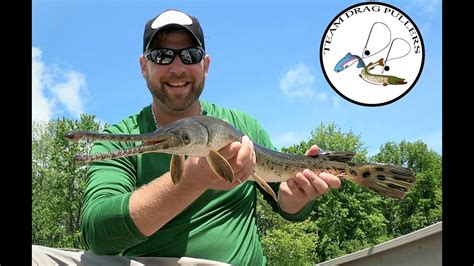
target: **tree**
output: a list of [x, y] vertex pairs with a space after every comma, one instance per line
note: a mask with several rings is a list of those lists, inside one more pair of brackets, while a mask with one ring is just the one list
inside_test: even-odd
[[86, 153], [90, 150], [90, 143], [84, 143], [70, 142], [64, 138], [64, 134], [69, 131], [76, 130], [99, 131], [100, 126], [98, 122], [94, 121], [94, 116], [81, 114], [80, 121], [61, 118], [46, 123], [34, 123], [32, 138], [32, 243], [51, 247], [70, 248], [85, 248], [81, 238], [79, 223], [83, 191], [85, 186], [86, 166], [77, 164], [74, 160], [74, 155], [79, 152]]
[[[417, 177], [417, 183], [409, 194], [401, 201], [385, 198], [359, 185], [343, 180], [341, 188], [330, 191], [317, 199], [313, 211], [307, 220], [297, 223], [288, 222], [272, 211], [261, 195], [257, 199], [257, 222], [262, 244], [270, 264], [297, 265], [311, 264], [347, 254], [377, 244], [435, 223], [441, 220], [442, 215], [441, 170], [441, 156], [428, 148], [421, 140], [413, 143], [403, 141], [398, 144], [391, 142], [384, 144], [376, 155], [367, 159], [367, 151], [359, 137], [350, 132], [343, 132], [333, 124], [327, 126], [320, 124], [312, 133], [309, 140], [287, 148], [282, 148], [282, 152], [302, 154], [314, 143], [326, 151], [353, 151], [357, 153], [353, 162], [382, 162], [402, 165], [413, 169]], [[79, 221], [86, 174], [86, 166], [77, 164], [73, 158], [76, 153], [89, 153], [91, 143], [83, 142], [69, 142], [64, 137], [65, 132], [74, 130], [99, 131], [105, 128], [94, 121], [94, 116], [82, 115], [79, 122], [63, 118], [44, 124], [33, 124], [32, 155], [32, 244], [63, 248], [67, 247], [85, 249], [81, 237]]]
[[[379, 243], [387, 239], [384, 233], [384, 229], [387, 222], [380, 207], [382, 200], [377, 194], [359, 185], [343, 179], [342, 181], [341, 188], [332, 191], [317, 199], [313, 212], [310, 218], [317, 226], [318, 231], [313, 232], [319, 236], [319, 241], [316, 247], [314, 261], [323, 261], [355, 251], [370, 245]], [[312, 145], [316, 144], [325, 151], [349, 151], [356, 152], [353, 162], [367, 162], [367, 149], [365, 148], [360, 136], [356, 135], [350, 131], [344, 132], [334, 124], [330, 124], [327, 126], [320, 124], [312, 133], [311, 139], [307, 142], [303, 142], [298, 152], [302, 153]]]
[[[381, 234], [386, 222], [382, 213], [376, 207], [382, 199], [373, 196], [373, 192], [344, 180], [341, 189], [331, 191], [318, 198], [313, 211], [308, 220], [302, 223], [295, 223], [279, 222], [279, 219], [273, 218], [274, 226], [272, 227], [268, 217], [273, 217], [267, 212], [271, 210], [259, 206], [258, 223], [259, 227], [265, 226], [260, 230], [265, 251], [269, 258], [269, 262], [282, 260], [281, 254], [295, 243], [302, 242], [315, 249], [300, 248], [298, 257], [306, 260], [297, 264], [310, 264], [347, 253], [348, 250], [353, 251], [369, 244], [381, 241]], [[334, 123], [327, 126], [320, 124], [313, 132], [309, 140], [287, 148], [283, 148], [282, 152], [298, 154], [302, 154], [314, 144], [326, 151], [355, 151], [356, 155], [353, 161], [358, 162], [368, 161], [366, 157], [367, 152], [359, 137], [351, 132], [343, 133]], [[284, 243], [284, 239], [290, 239], [290, 243]], [[278, 236], [279, 239], [268, 239]], [[281, 250], [278, 254], [273, 250]], [[260, 200], [259, 205], [265, 204]], [[279, 257], [271, 257], [274, 255]]]
[[441, 156], [432, 150], [429, 150], [426, 144], [421, 141], [417, 141], [413, 143], [403, 141], [398, 144], [391, 142], [384, 144], [381, 148], [380, 152], [370, 160], [397, 164], [406, 166], [414, 170], [417, 178], [416, 184], [410, 193], [407, 194], [403, 201], [397, 202], [385, 201], [386, 216], [390, 222], [387, 229], [394, 237], [414, 231], [435, 223], [442, 219], [442, 161]]
[[[325, 151], [352, 151], [357, 153], [352, 162], [376, 162], [397, 164], [412, 168], [417, 176], [417, 183], [409, 194], [402, 200], [385, 198], [365, 188], [346, 180], [342, 180], [341, 188], [330, 191], [317, 199], [313, 211], [308, 220], [302, 223], [289, 223], [273, 213], [263, 200], [258, 200], [257, 213], [257, 220], [264, 249], [271, 264], [278, 264], [285, 259], [289, 250], [298, 258], [297, 264], [310, 264], [327, 260], [363, 249], [383, 242], [432, 224], [441, 220], [441, 156], [427, 148], [426, 144], [420, 141], [413, 143], [403, 141], [399, 144], [389, 142], [382, 146], [380, 152], [370, 158], [367, 157], [367, 151], [359, 137], [350, 132], [342, 132], [334, 123], [327, 126], [320, 124], [312, 133], [309, 140], [287, 148], [283, 148], [282, 152], [302, 154], [315, 143]], [[295, 251], [291, 248], [296, 245], [300, 248]], [[314, 250], [306, 248], [314, 246]]]

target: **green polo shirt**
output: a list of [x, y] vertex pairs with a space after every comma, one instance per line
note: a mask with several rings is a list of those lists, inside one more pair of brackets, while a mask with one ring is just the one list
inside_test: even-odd
[[[169, 171], [170, 154], [149, 153], [145, 154], [90, 163], [87, 174], [87, 181], [81, 216], [82, 235], [89, 249], [99, 255], [120, 255], [132, 257], [190, 257], [214, 260], [239, 265], [265, 265], [266, 261], [258, 234], [255, 215], [257, 190], [261, 191], [273, 209], [289, 220], [303, 220], [311, 211], [313, 204], [309, 204], [301, 211], [294, 215], [284, 214], [278, 207], [274, 200], [255, 183], [250, 181], [227, 191], [208, 190], [179, 214], [150, 237], [142, 236], [129, 215], [129, 199], [133, 191]], [[237, 110], [225, 109], [201, 100], [203, 115], [210, 115], [227, 121], [258, 144], [274, 149], [267, 134], [255, 119]], [[152, 132], [156, 129], [151, 111], [151, 106], [147, 106], [137, 114], [129, 117], [116, 124], [106, 128], [105, 132], [116, 134], [136, 134]], [[119, 142], [102, 141], [94, 143], [91, 153], [96, 153], [133, 147], [141, 142]], [[279, 183], [270, 184], [277, 193]]]

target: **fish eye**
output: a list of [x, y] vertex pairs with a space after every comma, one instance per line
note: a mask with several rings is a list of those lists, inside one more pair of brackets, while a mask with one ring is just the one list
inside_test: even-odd
[[184, 144], [189, 144], [190, 142], [190, 138], [188, 134], [183, 134], [183, 136], [182, 136]]

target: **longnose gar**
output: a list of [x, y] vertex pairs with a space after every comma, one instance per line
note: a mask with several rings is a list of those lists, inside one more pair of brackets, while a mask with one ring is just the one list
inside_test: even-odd
[[[217, 152], [222, 148], [235, 141], [241, 141], [243, 134], [225, 121], [209, 116], [195, 116], [182, 119], [162, 127], [151, 133], [139, 134], [109, 134], [89, 132], [70, 132], [65, 135], [68, 140], [77, 141], [82, 139], [95, 140], [128, 141], [143, 141], [143, 144], [133, 148], [92, 155], [76, 155], [75, 159], [84, 163], [153, 152], [171, 154], [170, 172], [172, 180], [175, 184], [180, 181], [184, 173], [184, 166], [185, 156], [205, 157], [210, 167], [216, 175], [230, 183], [234, 181], [234, 173], [228, 161]], [[254, 143], [256, 162], [254, 173], [247, 180], [255, 181], [277, 201], [276, 195], [267, 182], [281, 182], [286, 181], [305, 169], [309, 169], [316, 173], [327, 172], [352, 181], [385, 196], [402, 199], [413, 186], [416, 180], [413, 170], [398, 165], [375, 163], [361, 164], [350, 162], [355, 153], [351, 152], [333, 152], [321, 154], [313, 157], [301, 155], [287, 154], [275, 151]]]

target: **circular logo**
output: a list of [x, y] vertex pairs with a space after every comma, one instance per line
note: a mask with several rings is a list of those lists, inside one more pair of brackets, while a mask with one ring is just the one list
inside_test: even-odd
[[409, 92], [416, 83], [422, 71], [424, 60], [424, 46], [421, 34], [413, 21], [401, 10], [385, 3], [375, 2], [373, 3], [362, 3], [351, 6], [344, 10], [335, 17], [328, 26], [321, 41], [320, 60], [324, 75], [334, 90], [345, 99], [357, 104], [367, 106], [379, 106], [391, 103], [401, 98]]

